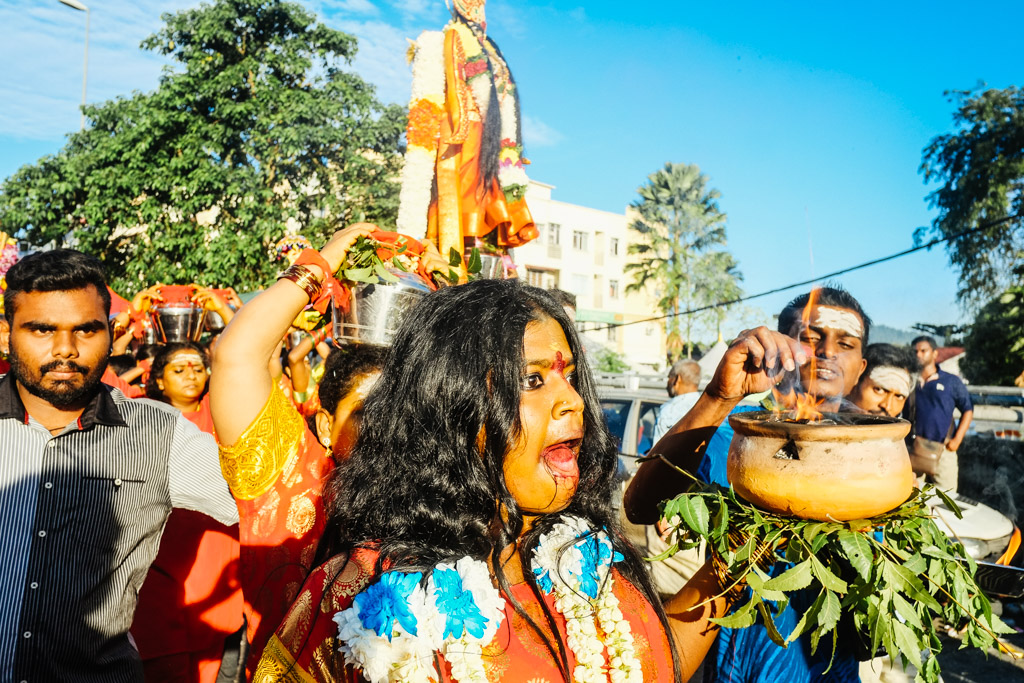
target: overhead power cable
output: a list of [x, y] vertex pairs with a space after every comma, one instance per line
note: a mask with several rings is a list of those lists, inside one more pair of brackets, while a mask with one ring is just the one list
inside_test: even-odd
[[758, 293], [682, 311], [634, 321], [619, 323], [612, 323], [585, 330], [589, 331], [597, 331], [644, 323], [655, 322], [682, 315], [689, 315], [748, 301], [815, 283], [902, 257], [937, 245], [949, 241], [998, 226], [1016, 219], [1024, 218], [1024, 214], [1015, 214], [982, 224], [949, 236], [934, 239], [926, 243], [883, 257], [816, 277]]

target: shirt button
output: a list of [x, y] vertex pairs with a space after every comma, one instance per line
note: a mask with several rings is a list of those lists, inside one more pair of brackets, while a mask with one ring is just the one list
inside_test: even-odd
[[56, 443], [55, 440], [50, 439], [52, 440], [48, 441], [47, 446], [50, 448], [54, 448], [56, 447]]
[[45, 537], [46, 536], [46, 532], [45, 530], [41, 530], [38, 532], [38, 536], [41, 538]]
[[47, 489], [51, 489], [54, 487], [53, 486], [52, 482], [45, 482], [44, 484], [44, 488]]
[[23, 637], [26, 639], [30, 638], [32, 634], [31, 632], [27, 631], [23, 633]]
[[30, 584], [30, 588], [34, 590], [38, 588], [39, 586], [38, 582], [31, 582]]
[[114, 485], [117, 486], [121, 486], [123, 482], [121, 478], [116, 478], [114, 481]]

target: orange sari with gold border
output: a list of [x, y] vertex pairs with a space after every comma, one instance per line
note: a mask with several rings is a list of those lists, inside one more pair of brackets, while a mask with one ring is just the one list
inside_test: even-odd
[[275, 385], [262, 411], [233, 445], [220, 447], [221, 468], [238, 506], [241, 559], [239, 575], [245, 601], [249, 641], [251, 645], [249, 664], [254, 667], [264, 647], [292, 604], [312, 565], [317, 545], [324, 529], [325, 517], [321, 494], [325, 479], [334, 467], [334, 461], [307, 426], [306, 421], [280, 387]]

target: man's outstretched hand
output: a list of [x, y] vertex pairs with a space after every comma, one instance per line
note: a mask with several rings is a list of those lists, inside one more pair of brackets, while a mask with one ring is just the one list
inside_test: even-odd
[[705, 394], [713, 399], [735, 405], [747, 395], [759, 393], [769, 390], [782, 379], [784, 372], [793, 371], [808, 360], [807, 354], [797, 340], [763, 326], [741, 332], [725, 353], [711, 381], [705, 389]]

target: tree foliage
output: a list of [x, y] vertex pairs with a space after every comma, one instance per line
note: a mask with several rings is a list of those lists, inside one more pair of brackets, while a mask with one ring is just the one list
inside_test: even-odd
[[[738, 297], [740, 293], [739, 282], [742, 276], [732, 255], [720, 248], [726, 244], [726, 215], [718, 206], [719, 192], [708, 187], [708, 180], [696, 165], [668, 163], [664, 168], [649, 175], [647, 182], [638, 189], [639, 198], [631, 205], [638, 217], [629, 225], [639, 238], [627, 251], [636, 258], [625, 266], [633, 281], [625, 287], [627, 292], [638, 292], [650, 286], [657, 295], [659, 309], [668, 316], [666, 326], [669, 361], [675, 361], [686, 347], [687, 357], [691, 356], [693, 327], [696, 319], [691, 313], [684, 316], [681, 333], [680, 313]], [[712, 311], [713, 318], [720, 324], [725, 307]]]
[[595, 372], [612, 374], [623, 373], [631, 368], [623, 355], [610, 349], [603, 349], [596, 354], [594, 359], [593, 366]]
[[954, 91], [950, 98], [960, 104], [953, 116], [958, 131], [935, 137], [925, 150], [921, 170], [926, 181], [939, 181], [943, 185], [929, 195], [929, 203], [940, 212], [929, 229], [920, 229], [915, 236], [920, 243], [930, 236], [949, 237], [978, 226], [999, 222], [995, 225], [952, 240], [946, 245], [949, 258], [960, 274], [959, 299], [970, 306], [980, 305], [1013, 283], [1008, 276], [1024, 254], [1024, 89], [1011, 87], [1003, 90]]
[[[1024, 284], [1008, 289], [982, 307], [964, 339], [965, 355], [960, 365], [962, 372], [973, 384], [1013, 386], [1014, 380], [1024, 372]], [[1024, 280], [1024, 267], [1017, 267], [1017, 277]]]
[[343, 68], [356, 52], [356, 38], [325, 26], [299, 5], [275, 0], [222, 0], [163, 17], [167, 25], [141, 45], [171, 58], [155, 92], [137, 93], [85, 108], [89, 128], [72, 134], [62, 150], [20, 169], [0, 187], [0, 228], [36, 244], [72, 245], [102, 258], [116, 288], [129, 295], [151, 282], [193, 282], [250, 289], [265, 286], [279, 266], [270, 259], [272, 247], [290, 224], [317, 243], [348, 222], [364, 219], [392, 225], [397, 208], [397, 183], [405, 115], [399, 106], [382, 107], [369, 84]]

